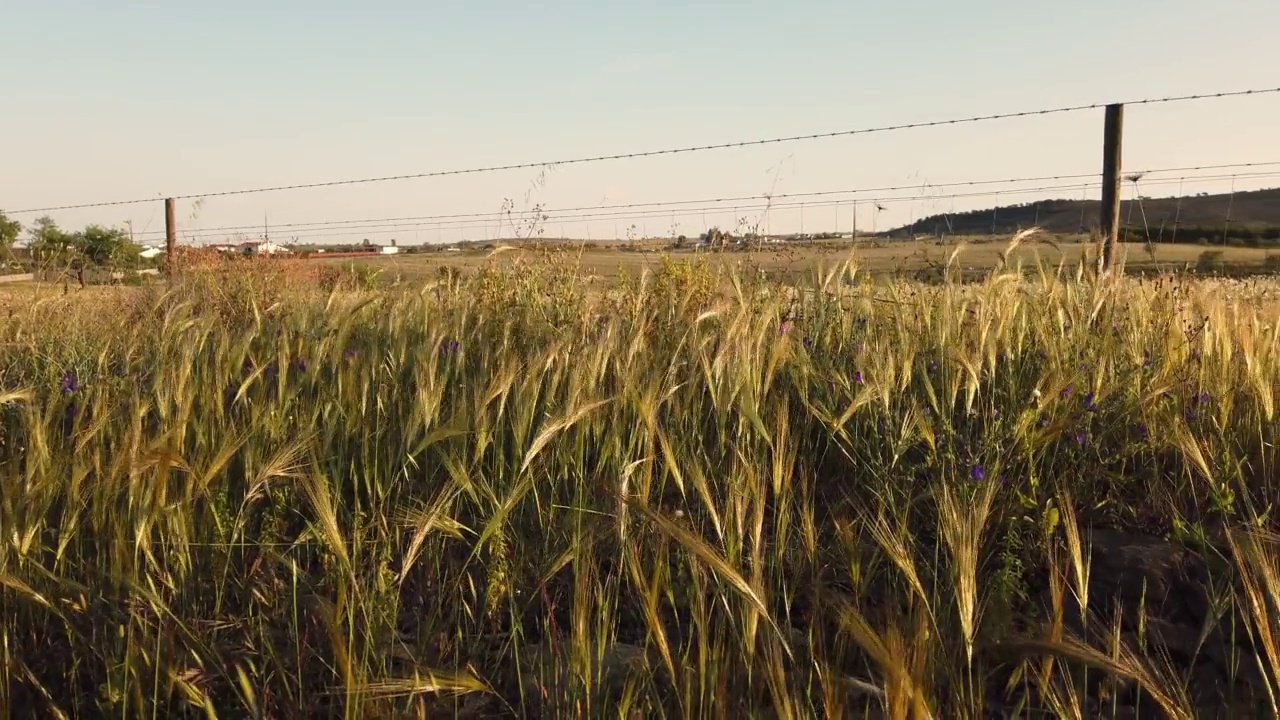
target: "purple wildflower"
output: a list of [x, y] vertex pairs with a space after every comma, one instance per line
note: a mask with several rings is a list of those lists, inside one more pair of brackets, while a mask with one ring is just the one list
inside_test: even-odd
[[1091, 390], [1084, 398], [1083, 403], [1086, 410], [1087, 411], [1092, 413], [1097, 411], [1097, 406], [1095, 402], [1095, 395]]
[[1074, 385], [1070, 383], [1067, 387], [1062, 390], [1061, 395], [1064, 400], [1074, 394]]
[[971, 469], [970, 474], [971, 478], [976, 481], [982, 481], [986, 479], [986, 471], [983, 465], [974, 465]]
[[856, 384], [864, 384], [864, 377], [862, 371], [856, 371], [854, 375], [854, 380]]
[[63, 376], [61, 382], [61, 389], [64, 394], [71, 394], [80, 390], [81, 386], [77, 376], [74, 371], [68, 370]]
[[1074, 435], [1074, 439], [1078, 446], [1084, 447], [1088, 442], [1089, 438], [1088, 433], [1082, 430], [1078, 430]]

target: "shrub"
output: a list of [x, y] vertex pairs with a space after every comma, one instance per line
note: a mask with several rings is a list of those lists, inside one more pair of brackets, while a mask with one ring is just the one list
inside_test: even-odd
[[1216, 272], [1220, 272], [1225, 268], [1224, 252], [1216, 250], [1202, 252], [1199, 256], [1196, 267], [1197, 271], [1204, 273]]

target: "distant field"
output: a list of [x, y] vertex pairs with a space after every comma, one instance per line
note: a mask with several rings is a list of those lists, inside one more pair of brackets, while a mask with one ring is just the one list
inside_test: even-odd
[[[818, 242], [771, 246], [749, 251], [672, 250], [666, 241], [641, 242], [631, 246], [621, 242], [544, 241], [540, 246], [532, 244], [504, 245], [501, 241], [493, 245], [501, 250], [482, 248], [384, 256], [334, 257], [314, 256], [309, 260], [286, 260], [290, 267], [363, 267], [378, 271], [384, 281], [397, 281], [412, 284], [438, 278], [442, 269], [449, 268], [465, 273], [482, 267], [509, 266], [513, 261], [546, 254], [578, 266], [577, 274], [584, 278], [614, 279], [621, 273], [637, 276], [643, 269], [658, 270], [665, 256], [679, 262], [706, 262], [710, 267], [763, 273], [776, 280], [802, 282], [820, 267], [830, 267], [853, 258], [864, 273], [881, 276], [901, 274], [909, 276], [931, 268], [943, 268], [959, 246], [956, 266], [968, 277], [980, 275], [998, 266], [1008, 241], [976, 237], [958, 244], [921, 241]], [[1224, 268], [1249, 275], [1265, 269], [1268, 257], [1280, 257], [1276, 250], [1191, 244], [1164, 244], [1154, 246], [1154, 260], [1140, 242], [1121, 244], [1127, 272], [1177, 271], [1194, 266], [1205, 251], [1221, 252]], [[1063, 261], [1072, 269], [1084, 258], [1093, 263], [1094, 244], [1075, 239], [1057, 244], [1033, 240], [1015, 249], [1008, 262], [1031, 267], [1038, 261], [1054, 266]], [[31, 301], [63, 295], [63, 283], [36, 282], [30, 275], [0, 276], [0, 312]], [[73, 281], [65, 290], [84, 296], [120, 292], [121, 286], [78, 288]]]
[[[753, 266], [773, 276], [802, 276], [820, 266], [838, 263], [852, 257], [869, 273], [911, 272], [945, 265], [957, 245], [926, 242], [896, 242], [879, 244], [838, 245], [833, 243], [774, 247], [755, 251], [697, 252], [690, 250], [673, 251], [655, 246], [641, 251], [598, 245], [584, 249], [565, 242], [556, 248], [563, 257], [576, 257], [585, 275], [614, 276], [619, 270], [633, 274], [660, 266], [664, 253], [678, 260], [702, 259], [711, 264]], [[437, 275], [442, 268], [471, 269], [490, 263], [506, 263], [536, 250], [522, 247], [520, 251], [509, 251], [492, 255], [492, 251], [478, 250], [384, 256], [334, 262], [346, 265], [354, 263], [380, 269], [389, 275], [410, 281]], [[1223, 251], [1223, 263], [1235, 268], [1263, 267], [1269, 252], [1265, 249], [1205, 246], [1192, 244], [1157, 245], [1153, 261], [1142, 244], [1132, 243], [1123, 245], [1128, 270], [1174, 270], [1195, 264], [1202, 253], [1209, 250]], [[1090, 243], [1073, 242], [1054, 246], [1037, 242], [1017, 248], [1009, 262], [1032, 265], [1038, 259], [1055, 265], [1065, 257], [1069, 265], [1094, 250]], [[958, 266], [964, 271], [983, 271], [996, 267], [1007, 243], [986, 240], [965, 245], [957, 259]]]

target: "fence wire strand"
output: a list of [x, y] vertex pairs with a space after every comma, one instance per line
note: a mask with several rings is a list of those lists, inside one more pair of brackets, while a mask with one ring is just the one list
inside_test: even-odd
[[[167, 196], [175, 200], [184, 200], [374, 183], [540, 168], [652, 157], [843, 137], [1029, 117], [1071, 113], [1104, 108], [1115, 104], [1135, 106], [1165, 104], [1280, 93], [1280, 87], [1150, 98], [1118, 102], [1096, 103], [910, 123], [721, 143], [543, 161], [362, 178]], [[139, 204], [164, 199], [159, 196], [126, 200], [84, 203], [9, 211], [10, 215]]]

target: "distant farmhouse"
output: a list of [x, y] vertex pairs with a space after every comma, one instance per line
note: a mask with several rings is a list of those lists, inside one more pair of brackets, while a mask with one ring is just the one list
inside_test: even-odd
[[283, 245], [264, 239], [229, 243], [209, 244], [207, 249], [223, 253], [247, 256], [281, 256], [286, 255], [302, 257], [319, 254], [334, 257], [342, 257], [377, 254], [384, 255], [394, 255], [403, 252], [394, 239], [387, 245], [377, 245], [365, 240], [357, 245], [319, 246], [297, 245]]
[[286, 247], [269, 241], [268, 239], [261, 241], [253, 241], [241, 243], [238, 247], [238, 252], [245, 255], [273, 255], [291, 252]]

